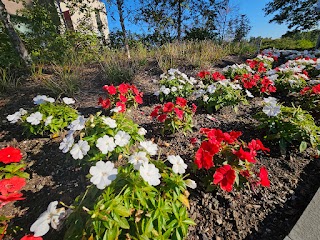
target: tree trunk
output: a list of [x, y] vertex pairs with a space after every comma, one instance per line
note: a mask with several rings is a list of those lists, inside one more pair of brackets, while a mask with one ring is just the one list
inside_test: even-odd
[[20, 37], [15, 30], [10, 20], [10, 15], [8, 14], [6, 9], [4, 3], [0, 0], [0, 19], [4, 26], [7, 32], [16, 51], [27, 67], [30, 67], [32, 62], [32, 61]]
[[182, 17], [182, 9], [181, 2], [183, 1], [179, 0], [178, 1], [178, 14], [177, 25], [178, 23], [177, 30], [177, 38], [179, 42], [181, 39], [181, 33]]
[[129, 46], [127, 37], [126, 32], [124, 21], [123, 12], [123, 0], [118, 0], [116, 1], [117, 3], [118, 12], [119, 14], [121, 27], [122, 31], [123, 39], [125, 47], [127, 53], [128, 59], [131, 59]]

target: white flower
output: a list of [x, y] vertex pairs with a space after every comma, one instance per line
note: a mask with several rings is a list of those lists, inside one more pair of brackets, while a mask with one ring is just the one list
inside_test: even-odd
[[207, 95], [203, 95], [203, 101], [206, 102], [210, 99], [209, 98]]
[[121, 111], [122, 109], [122, 107], [120, 106], [118, 106], [110, 110], [110, 112], [115, 112], [116, 113]]
[[115, 142], [115, 144], [121, 147], [123, 147], [128, 144], [131, 138], [131, 136], [127, 133], [123, 131], [118, 131], [116, 135], [114, 136]]
[[141, 176], [149, 185], [156, 186], [160, 184], [160, 178], [161, 176], [159, 172], [159, 169], [156, 168], [154, 164], [148, 164], [148, 163], [141, 166], [139, 171]]
[[89, 171], [92, 176], [90, 180], [93, 184], [97, 186], [97, 188], [102, 190], [103, 189], [107, 186], [111, 184], [112, 181], [116, 179], [117, 173], [118, 173], [116, 168], [114, 168], [114, 164], [113, 163], [109, 161], [105, 162], [101, 161], [98, 161], [95, 166], [92, 166]]
[[162, 92], [166, 95], [168, 95], [170, 93], [170, 89], [169, 88], [165, 88]]
[[264, 102], [269, 105], [273, 105], [277, 104], [277, 99], [273, 97], [267, 97], [269, 98], [264, 98]]
[[154, 96], [159, 96], [160, 92], [161, 91], [156, 91], [155, 93], [154, 91]]
[[19, 112], [15, 112], [14, 114], [10, 115], [7, 116], [7, 120], [11, 123], [13, 124], [14, 123], [18, 122], [21, 118], [21, 113]]
[[65, 97], [62, 99], [65, 104], [74, 104], [75, 102], [75, 100], [73, 98]]
[[102, 117], [102, 119], [103, 123], [107, 125], [111, 128], [116, 128], [117, 126], [117, 124], [115, 120], [109, 117]]
[[172, 169], [174, 173], [181, 174], [185, 173], [186, 168], [187, 170], [187, 165], [185, 164], [183, 159], [178, 155], [174, 156], [176, 155], [169, 155], [167, 158], [170, 163], [173, 164]]
[[53, 116], [50, 116], [46, 118], [45, 122], [45, 126], [49, 125], [52, 121]]
[[267, 116], [271, 117], [276, 116], [281, 112], [280, 107], [279, 105], [267, 105], [265, 106], [264, 106], [262, 110]]
[[196, 182], [194, 180], [188, 179], [186, 180], [185, 181], [185, 182], [187, 186], [188, 187], [192, 189], [195, 189], [197, 186]]
[[216, 90], [216, 86], [212, 84], [213, 85], [209, 85], [207, 88], [207, 92], [211, 94], [215, 92]]
[[140, 129], [139, 127], [138, 134], [144, 136], [147, 132], [147, 130], [145, 128], [141, 127]]
[[32, 113], [29, 117], [26, 118], [27, 122], [31, 123], [31, 125], [38, 125], [42, 119], [43, 115], [39, 112], [34, 112], [36, 113]]
[[25, 109], [21, 108], [20, 107], [19, 112], [21, 115], [22, 116], [28, 113], [27, 112]]
[[59, 149], [62, 150], [63, 153], [67, 153], [70, 149], [74, 143], [74, 140], [73, 135], [68, 135], [64, 138], [63, 138], [62, 142], [60, 144]]
[[173, 86], [171, 89], [172, 92], [176, 92], [177, 91], [177, 87]]
[[245, 91], [247, 96], [251, 98], [253, 98], [254, 97], [250, 91], [246, 89]]
[[55, 102], [55, 99], [50, 97], [48, 97], [45, 95], [39, 95], [33, 98], [34, 104], [38, 105], [43, 103], [46, 102], [51, 102], [51, 103]]
[[75, 130], [73, 131], [79, 130], [83, 130], [81, 129], [85, 128], [85, 124], [86, 120], [84, 117], [85, 116], [78, 116], [78, 118], [76, 120], [72, 121], [70, 125], [67, 127], [71, 130]]
[[97, 140], [96, 147], [100, 149], [100, 151], [104, 154], [108, 154], [106, 153], [111, 152], [115, 149], [116, 145], [114, 141], [114, 138], [107, 135], [105, 135]]
[[58, 201], [54, 201], [49, 204], [47, 210], [40, 215], [38, 219], [34, 222], [30, 228], [30, 231], [33, 232], [35, 237], [39, 237], [44, 235], [48, 232], [50, 228], [50, 224], [53, 229], [57, 229], [57, 228], [59, 224], [59, 220], [63, 217], [65, 213], [65, 209], [63, 208], [56, 209], [57, 205], [58, 205]]
[[136, 152], [130, 156], [128, 160], [129, 163], [133, 164], [135, 169], [137, 170], [141, 169], [140, 168], [143, 164], [147, 164], [149, 160], [146, 155], [146, 152]]
[[70, 153], [74, 159], [83, 159], [83, 158], [87, 153], [90, 149], [90, 147], [87, 141], [81, 140], [79, 140], [79, 142], [73, 146], [70, 152]]
[[242, 88], [240, 84], [236, 84], [230, 83], [229, 85], [233, 88], [231, 89], [238, 90], [242, 90]]
[[154, 155], [158, 154], [157, 153], [158, 148], [157, 144], [156, 144], [151, 141], [142, 141], [144, 142], [140, 142], [140, 148], [142, 148], [146, 150], [151, 156]]

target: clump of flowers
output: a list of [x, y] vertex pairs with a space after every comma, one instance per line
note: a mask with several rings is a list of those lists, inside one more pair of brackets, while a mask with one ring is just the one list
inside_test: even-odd
[[317, 85], [303, 88], [300, 92], [300, 95], [302, 99], [302, 104], [305, 110], [306, 109], [315, 109], [319, 107], [320, 95], [320, 84]]
[[228, 79], [233, 79], [236, 77], [234, 76], [240, 75], [252, 73], [254, 73], [254, 71], [246, 64], [233, 64], [233, 65], [223, 68], [223, 72], [224, 76]]
[[25, 129], [29, 134], [38, 134], [42, 135], [48, 132], [54, 134], [58, 133], [66, 128], [71, 122], [77, 118], [78, 114], [77, 110], [76, 110], [68, 105], [72, 104], [76, 102], [71, 98], [65, 97], [61, 101], [57, 101], [53, 98], [42, 95], [37, 95], [33, 100], [37, 106], [29, 112], [21, 108], [13, 114], [7, 116], [7, 120], [11, 123], [21, 122]]
[[168, 131], [174, 133], [177, 131], [181, 131], [184, 133], [188, 132], [192, 132], [193, 120], [193, 116], [197, 108], [193, 103], [191, 108], [186, 104], [188, 104], [187, 100], [181, 97], [177, 97], [175, 103], [172, 102], [168, 102], [163, 105], [159, 105], [155, 107], [151, 114], [151, 117], [156, 119], [160, 122], [164, 124], [163, 132]]
[[181, 72], [177, 69], [169, 69], [167, 73], [162, 74], [160, 77], [161, 79], [159, 83], [160, 85], [160, 89], [154, 93], [157, 97], [158, 95], [161, 102], [166, 101], [173, 101], [177, 96], [186, 98], [190, 96], [191, 95], [193, 91], [194, 85], [197, 81], [192, 77], [189, 78], [187, 75]]
[[276, 91], [276, 87], [274, 86], [274, 82], [267, 77], [266, 76], [262, 77], [261, 78], [260, 74], [252, 74], [251, 73], [247, 74], [239, 75], [235, 76], [235, 80], [238, 80], [242, 86], [246, 89], [250, 89], [252, 92], [252, 90], [255, 92], [268, 93], [266, 94], [272, 93]]
[[203, 168], [210, 171], [213, 177], [213, 185], [218, 185], [223, 190], [230, 192], [235, 185], [238, 188], [243, 187], [245, 183], [249, 183], [253, 189], [259, 185], [269, 187], [270, 183], [268, 177], [268, 173], [266, 168], [262, 166], [259, 171], [257, 166], [259, 163], [256, 158], [258, 151], [269, 152], [270, 150], [264, 146], [259, 139], [253, 139], [248, 144], [238, 139], [242, 133], [237, 131], [224, 132], [219, 129], [213, 129], [203, 128], [199, 130], [203, 137], [201, 144], [195, 155], [195, 163], [199, 170]]
[[[128, 163], [115, 169], [113, 162], [107, 161], [100, 161], [90, 168], [90, 181], [96, 186], [91, 186], [82, 198], [81, 202], [76, 202], [76, 207], [74, 211], [67, 220], [67, 232], [66, 239], [75, 239], [75, 236], [84, 234], [99, 239], [106, 235], [110, 239], [139, 239], [143, 238], [154, 239], [160, 238], [165, 239], [183, 239], [187, 234], [189, 225], [195, 225], [194, 221], [188, 217], [189, 204], [187, 186], [194, 188], [196, 187], [195, 182], [183, 176], [187, 167], [182, 158], [177, 155], [169, 155], [164, 162], [162, 159], [152, 160], [150, 156], [157, 154], [157, 145], [149, 141], [140, 143], [139, 147], [128, 156]], [[83, 209], [87, 211], [88, 215], [78, 214]], [[76, 225], [81, 232], [77, 231], [72, 231]], [[170, 163], [165, 165], [166, 160]]]
[[[20, 191], [26, 184], [26, 179], [29, 178], [29, 174], [25, 173], [24, 170], [26, 166], [22, 161], [21, 163], [22, 157], [22, 153], [18, 148], [10, 147], [5, 147], [0, 150], [0, 208], [9, 203], [15, 201], [22, 200], [24, 199], [23, 195]], [[4, 234], [7, 228], [10, 217], [1, 216], [0, 234]]]
[[[261, 171], [267, 171], [264, 167], [260, 168], [260, 174], [256, 173], [254, 169], [254, 164], [258, 163], [256, 158], [258, 150], [269, 151], [269, 149], [264, 147], [259, 139], [253, 140], [247, 144], [238, 140], [238, 138], [241, 134], [241, 132], [232, 131], [228, 133], [227, 132], [223, 132], [219, 129], [201, 129], [201, 133], [204, 135], [204, 139], [196, 153], [195, 158], [195, 163], [199, 169], [204, 168], [208, 170], [213, 169], [214, 170], [213, 179], [213, 184], [219, 185], [221, 189], [228, 191], [232, 190], [234, 183], [238, 187], [242, 186], [244, 182], [249, 182], [253, 188], [258, 185], [269, 186], [270, 184], [267, 175], [261, 175]], [[259, 178], [255, 177], [259, 175]]]
[[143, 92], [140, 92], [135, 85], [131, 85], [126, 83], [123, 83], [118, 86], [111, 85], [107, 85], [103, 86], [103, 90], [107, 93], [107, 97], [105, 98], [100, 97], [99, 100], [99, 105], [101, 105], [103, 109], [113, 109], [110, 111], [117, 112], [125, 112], [127, 108], [129, 108], [133, 106], [137, 107], [138, 104], [142, 104], [143, 102]]
[[246, 62], [250, 67], [252, 69], [256, 72], [260, 73], [260, 74], [272, 69], [272, 65], [275, 60], [277, 60], [277, 57], [275, 56], [271, 56], [263, 55], [259, 54], [258, 56], [253, 59], [250, 59], [246, 60]]
[[207, 82], [212, 82], [217, 81], [224, 80], [227, 78], [224, 75], [219, 72], [215, 72], [211, 73], [208, 71], [201, 71], [196, 75], [202, 80], [200, 81]]
[[264, 99], [265, 103], [261, 113], [257, 114], [256, 117], [260, 122], [259, 128], [266, 130], [266, 134], [265, 138], [268, 140], [278, 140], [280, 148], [282, 154], [285, 154], [288, 144], [297, 145], [295, 144], [300, 144], [300, 152], [303, 152], [309, 145], [318, 153], [315, 153], [319, 155], [320, 138], [320, 128], [316, 125], [312, 116], [308, 112], [303, 110], [299, 107], [287, 107], [280, 105], [282, 104], [277, 103], [277, 99], [269, 97]]
[[[131, 146], [137, 141], [142, 141], [146, 132], [145, 129], [141, 128], [130, 119], [126, 118], [124, 114], [115, 114], [111, 117], [101, 116], [101, 112], [94, 116], [92, 115], [87, 119], [82, 116], [80, 116], [68, 126], [70, 130], [66, 136], [65, 136], [60, 144], [60, 149], [64, 153], [70, 152], [73, 158], [80, 160], [86, 158], [85, 160], [96, 161], [107, 158], [107, 159], [116, 160], [122, 154], [128, 154]], [[79, 136], [78, 142], [74, 139]]]
[[[195, 98], [197, 99], [198, 105], [204, 107], [210, 113], [219, 109], [225, 106], [234, 106], [235, 108], [241, 102], [245, 104], [247, 101], [245, 96], [243, 93], [241, 85], [235, 82], [230, 82], [229, 78], [224, 80], [219, 80], [209, 85], [199, 85], [199, 89], [193, 92]], [[253, 97], [251, 93], [247, 91], [247, 96]]]

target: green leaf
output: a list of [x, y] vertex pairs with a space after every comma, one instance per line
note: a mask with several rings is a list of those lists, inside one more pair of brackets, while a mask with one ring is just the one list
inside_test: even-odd
[[132, 214], [131, 213], [130, 209], [128, 209], [125, 207], [121, 205], [119, 205], [114, 208], [114, 212], [123, 217], [128, 217]]
[[307, 147], [307, 142], [303, 141], [301, 141], [299, 149], [301, 153], [302, 152], [305, 151]]

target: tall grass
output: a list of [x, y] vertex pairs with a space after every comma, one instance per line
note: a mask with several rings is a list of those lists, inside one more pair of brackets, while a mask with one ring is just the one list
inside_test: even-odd
[[10, 68], [0, 68], [0, 92], [4, 93], [10, 90], [14, 90], [14, 89], [18, 88], [19, 84], [20, 84], [20, 80], [14, 73]]

